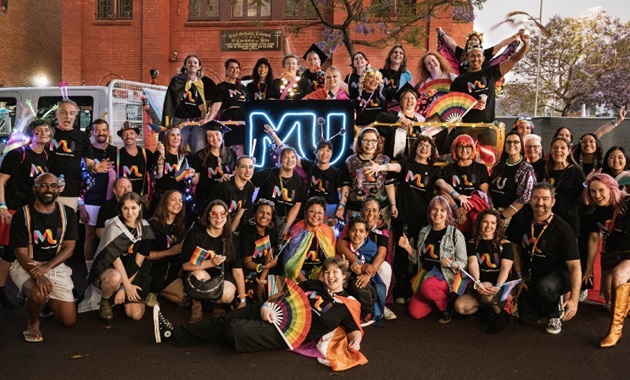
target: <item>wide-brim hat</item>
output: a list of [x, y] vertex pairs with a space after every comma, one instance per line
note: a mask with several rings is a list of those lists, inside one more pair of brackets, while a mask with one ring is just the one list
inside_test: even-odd
[[118, 132], [117, 130], [117, 135], [120, 137], [122, 137], [122, 132], [126, 130], [134, 130], [139, 136], [140, 132], [140, 128], [138, 127], [133, 126], [129, 123], [124, 123], [122, 127]]

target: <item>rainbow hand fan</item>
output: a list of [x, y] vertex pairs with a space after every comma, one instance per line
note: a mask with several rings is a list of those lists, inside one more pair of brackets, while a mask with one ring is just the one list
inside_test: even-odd
[[452, 81], [449, 79], [437, 79], [424, 84], [417, 89], [418, 93], [423, 93], [428, 96], [432, 96], [437, 95], [438, 97], [446, 94], [449, 92]]
[[472, 96], [464, 93], [456, 92], [450, 92], [434, 101], [426, 111], [427, 119], [436, 113], [442, 122], [451, 122], [460, 121], [478, 101]]
[[312, 318], [310, 303], [304, 291], [293, 281], [284, 277], [271, 274], [268, 278], [268, 298], [269, 308], [272, 312], [274, 316], [274, 324], [291, 350], [297, 348], [305, 339], [310, 329]]

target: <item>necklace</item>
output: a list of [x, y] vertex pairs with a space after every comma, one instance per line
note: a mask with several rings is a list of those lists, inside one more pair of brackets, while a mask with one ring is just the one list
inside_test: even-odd
[[510, 162], [509, 164], [509, 157], [506, 161], [506, 166], [510, 166], [510, 167], [520, 164], [522, 162], [523, 158], [521, 155], [520, 158], [517, 162], [511, 164]]

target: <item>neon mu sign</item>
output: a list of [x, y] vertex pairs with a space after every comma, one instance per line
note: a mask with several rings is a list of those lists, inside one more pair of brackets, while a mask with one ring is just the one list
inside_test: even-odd
[[271, 126], [283, 143], [296, 149], [300, 156], [312, 161], [316, 160], [315, 149], [318, 142], [322, 139], [331, 140], [334, 147], [331, 165], [343, 160], [350, 154], [349, 149], [353, 140], [354, 130], [352, 102], [348, 101], [317, 101], [313, 100], [297, 101], [262, 100], [248, 102], [245, 108], [247, 117], [246, 150], [248, 154], [256, 158], [255, 166], [259, 168], [273, 166], [270, 147], [273, 141], [264, 131], [264, 124]]

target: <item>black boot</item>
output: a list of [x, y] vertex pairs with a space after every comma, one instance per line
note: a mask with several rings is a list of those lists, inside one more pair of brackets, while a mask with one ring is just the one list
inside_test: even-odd
[[507, 313], [503, 310], [498, 314], [492, 314], [491, 320], [486, 331], [486, 334], [497, 334], [503, 331], [507, 324]]
[[0, 288], [0, 304], [3, 308], [8, 309], [16, 309], [17, 305], [12, 302], [9, 298], [5, 291], [5, 287], [3, 286], [1, 287]]

